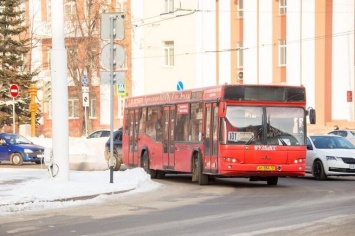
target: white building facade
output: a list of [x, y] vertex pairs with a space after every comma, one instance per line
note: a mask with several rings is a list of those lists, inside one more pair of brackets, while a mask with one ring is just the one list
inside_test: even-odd
[[354, 81], [354, 58], [355, 4], [353, 0], [238, 0], [234, 1], [198, 0], [154, 0], [150, 1], [132, 0], [132, 22], [136, 22], [133, 26], [132, 43], [132, 68], [132, 95], [156, 93], [181, 89], [177, 85], [180, 80], [185, 89], [228, 83], [261, 84], [279, 84], [302, 85], [307, 88], [307, 105], [317, 109], [317, 127], [331, 127], [335, 124], [346, 127], [355, 127], [354, 114], [354, 101], [352, 97], [355, 88]]

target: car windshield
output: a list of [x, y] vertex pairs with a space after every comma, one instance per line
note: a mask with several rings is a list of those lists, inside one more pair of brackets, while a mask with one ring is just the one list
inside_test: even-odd
[[310, 137], [314, 145], [317, 149], [355, 149], [355, 146], [346, 139], [342, 137], [334, 136], [312, 136]]
[[24, 137], [20, 135], [12, 134], [6, 134], [8, 135], [4, 135], [4, 137], [9, 143], [14, 144], [30, 144], [33, 143]]

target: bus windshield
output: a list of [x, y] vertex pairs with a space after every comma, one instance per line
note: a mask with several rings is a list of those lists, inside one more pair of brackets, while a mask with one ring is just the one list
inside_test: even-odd
[[227, 128], [225, 130], [226, 144], [238, 144], [242, 145], [249, 144], [294, 146], [304, 145], [305, 141], [304, 123], [305, 111], [303, 108], [297, 107], [272, 107], [250, 106], [228, 106], [226, 114], [225, 124], [221, 124]]

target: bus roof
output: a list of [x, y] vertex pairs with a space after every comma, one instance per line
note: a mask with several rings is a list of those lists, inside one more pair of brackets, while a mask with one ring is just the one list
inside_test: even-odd
[[223, 100], [248, 101], [255, 101], [286, 102], [306, 102], [305, 86], [275, 85], [225, 85], [221, 85], [209, 87], [178, 91], [165, 92], [156, 94], [138, 96], [134, 97], [128, 97], [126, 100], [126, 107], [136, 107], [150, 105], [155, 105], [179, 103], [205, 100], [205, 101], [218, 99]]

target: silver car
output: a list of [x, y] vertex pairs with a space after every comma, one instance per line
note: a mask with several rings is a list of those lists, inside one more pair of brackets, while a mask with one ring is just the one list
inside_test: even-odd
[[306, 173], [310, 173], [318, 180], [323, 180], [330, 176], [355, 176], [355, 146], [343, 137], [334, 135], [311, 135], [307, 137], [307, 146], [306, 169]]
[[331, 134], [341, 136], [345, 138], [355, 145], [355, 130], [350, 130], [344, 129], [346, 130], [334, 130], [328, 133], [329, 134]]

